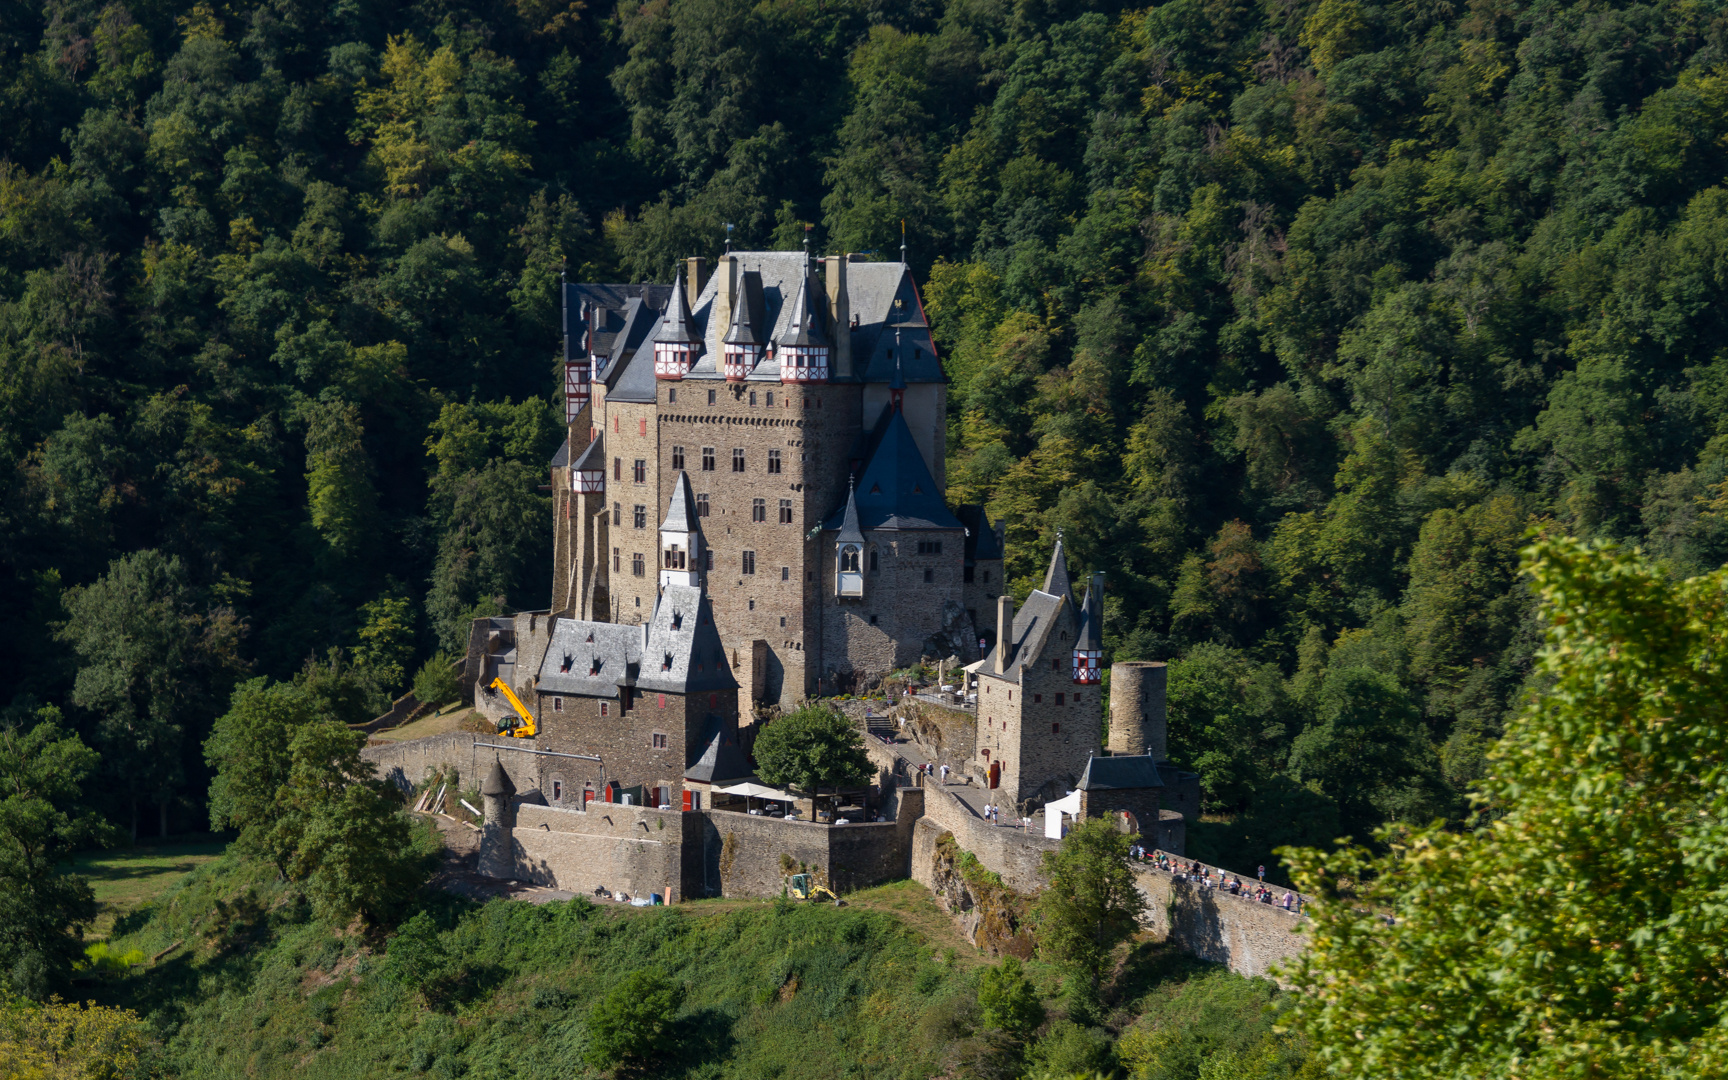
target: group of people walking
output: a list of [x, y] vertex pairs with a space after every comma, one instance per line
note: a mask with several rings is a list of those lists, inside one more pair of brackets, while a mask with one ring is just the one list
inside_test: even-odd
[[1215, 872], [1197, 861], [1172, 860], [1166, 852], [1148, 849], [1138, 844], [1130, 847], [1130, 856], [1133, 861], [1150, 863], [1153, 868], [1196, 881], [1204, 888], [1226, 891], [1233, 895], [1245, 896], [1256, 902], [1283, 907], [1286, 911], [1301, 912], [1304, 906], [1302, 895], [1286, 889], [1280, 898], [1274, 889], [1265, 885], [1266, 868], [1263, 864], [1257, 868], [1257, 881], [1245, 884], [1239, 876], [1231, 876], [1220, 870]]

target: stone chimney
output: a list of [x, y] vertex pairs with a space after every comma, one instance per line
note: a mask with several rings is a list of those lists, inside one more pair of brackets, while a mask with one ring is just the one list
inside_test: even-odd
[[738, 302], [739, 274], [736, 256], [730, 253], [723, 255], [717, 268], [718, 276], [716, 301], [709, 320], [710, 333], [717, 324], [719, 339], [723, 341], [731, 325], [734, 305]]
[[829, 255], [824, 258], [825, 283], [829, 301], [829, 312], [833, 329], [832, 342], [832, 371], [835, 378], [850, 379], [855, 375], [851, 347], [851, 319], [847, 278], [848, 255]]
[[1014, 617], [1014, 601], [1011, 595], [1004, 593], [998, 597], [997, 608], [997, 632], [995, 672], [1001, 674], [1008, 670]]
[[702, 257], [691, 257], [686, 260], [687, 266], [687, 279], [686, 283], [688, 303], [694, 305], [708, 279], [709, 274], [706, 259]]

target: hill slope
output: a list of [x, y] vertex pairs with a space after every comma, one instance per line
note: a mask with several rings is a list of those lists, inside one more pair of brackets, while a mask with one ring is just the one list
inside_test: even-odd
[[[481, 906], [434, 894], [425, 909], [441, 929], [434, 939], [451, 961], [424, 996], [396, 980], [382, 941], [317, 922], [294, 893], [265, 869], [226, 855], [115, 928], [118, 946], [154, 953], [181, 943], [149, 971], [103, 987], [106, 1003], [128, 1005], [145, 1015], [165, 1045], [166, 1066], [177, 1077], [372, 1077], [398, 1075], [545, 1078], [585, 1077], [586, 1016], [592, 1003], [630, 971], [656, 966], [687, 987], [687, 999], [653, 1075], [703, 1078], [1013, 1076], [1032, 1066], [1018, 1046], [980, 1026], [976, 975], [985, 965], [918, 886], [907, 882], [859, 894], [846, 908], [724, 901], [649, 910], [599, 906], [581, 900], [537, 906], [501, 900]], [[1057, 1001], [1033, 1056], [1054, 1066], [1111, 1065], [1114, 1039], [1137, 1076], [1194, 1077], [1208, 1058], [1264, 1066], [1237, 1075], [1286, 1076], [1301, 1055], [1268, 1032], [1277, 995], [1270, 984], [1238, 978], [1142, 944], [1124, 963], [1115, 1012], [1104, 1029], [1085, 1030], [1064, 1019]], [[1034, 963], [1034, 982], [1047, 994], [1057, 990], [1056, 974]]]

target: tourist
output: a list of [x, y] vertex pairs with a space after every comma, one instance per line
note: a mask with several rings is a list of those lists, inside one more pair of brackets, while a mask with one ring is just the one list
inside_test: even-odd
[[1282, 905], [1285, 910], [1288, 911], [1292, 910], [1293, 896], [1288, 890], [1284, 895], [1282, 901]]
[[947, 786], [950, 769], [945, 763], [940, 768], [941, 783]]

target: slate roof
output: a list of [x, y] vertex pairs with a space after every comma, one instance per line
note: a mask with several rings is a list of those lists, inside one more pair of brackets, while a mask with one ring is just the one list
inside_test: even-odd
[[542, 664], [537, 688], [539, 692], [617, 699], [620, 685], [634, 685], [636, 669], [640, 665], [644, 645], [642, 627], [638, 626], [559, 618], [556, 622]]
[[541, 667], [538, 692], [616, 699], [621, 686], [684, 694], [713, 691], [735, 691], [738, 685], [732, 674], [706, 598], [696, 586], [673, 584], [664, 587], [649, 622], [638, 626], [567, 619], [557, 620]]
[[745, 271], [740, 276], [739, 301], [734, 303], [732, 319], [723, 343], [763, 345], [767, 344], [767, 337], [763, 331], [766, 317], [763, 298], [761, 273], [755, 271]]
[[1091, 757], [1077, 786], [1081, 790], [1093, 791], [1155, 788], [1166, 786], [1157, 764], [1150, 755], [1126, 756]]
[[[894, 374], [893, 328], [901, 329], [903, 376], [907, 383], [945, 382], [914, 281], [905, 263], [849, 261], [846, 272], [849, 310], [858, 320], [857, 328], [833, 328], [826, 322], [826, 290], [820, 278], [810, 271], [803, 251], [785, 252], [733, 252], [739, 267], [738, 295], [751, 305], [752, 330], [760, 342], [780, 341], [795, 324], [792, 308], [799, 289], [806, 281], [810, 306], [824, 317], [821, 324], [824, 335], [850, 332], [855, 368], [867, 382], [889, 383]], [[704, 347], [686, 379], [721, 379], [722, 344], [732, 329], [733, 321], [713, 317], [718, 296], [720, 272], [715, 272], [690, 304], [692, 330]], [[779, 381], [780, 369], [776, 358], [766, 357], [747, 378], [756, 381]], [[658, 313], [670, 301], [672, 286], [653, 286], [661, 292], [644, 295], [654, 307], [655, 325], [660, 325]], [[648, 346], [657, 333], [612, 356], [611, 363], [628, 356], [652, 352]], [[634, 383], [625, 400], [646, 400]], [[618, 399], [609, 380], [609, 396]], [[595, 289], [641, 288], [602, 286]]]
[[862, 545], [865, 541], [860, 528], [854, 485], [849, 483], [848, 497], [842, 511], [842, 516], [836, 543], [854, 543]]
[[642, 299], [630, 299], [622, 314], [622, 326], [603, 357], [597, 356], [593, 379], [606, 385], [609, 400], [655, 401], [652, 348], [643, 348], [659, 318], [659, 310], [648, 305]]
[[1104, 579], [1102, 574], [1095, 573], [1090, 576], [1084, 598], [1079, 609], [1079, 623], [1076, 635], [1076, 650], [1102, 651], [1102, 607], [1104, 587]]
[[1054, 595], [1066, 597], [1072, 602], [1073, 590], [1066, 565], [1064, 544], [1058, 535], [1042, 591]]
[[700, 339], [696, 333], [685, 289], [685, 275], [677, 274], [672, 287], [671, 297], [660, 322], [653, 334], [653, 340], [668, 343], [697, 343]]
[[[992, 649], [977, 674], [1016, 683], [1020, 681], [1023, 668], [1043, 658], [1050, 633], [1060, 619], [1063, 608], [1070, 602], [1064, 598], [1035, 589], [1016, 613], [1009, 642], [998, 642]], [[996, 669], [996, 655], [1005, 645], [1010, 649], [1008, 669], [1000, 674]]]
[[1004, 557], [1001, 545], [982, 504], [964, 504], [956, 508], [956, 515], [969, 532], [965, 542], [965, 558], [968, 565], [981, 560], [998, 560]]
[[676, 477], [673, 490], [664, 519], [660, 527], [661, 531], [668, 532], [689, 533], [697, 530], [697, 510], [686, 472], [680, 469]]
[[591, 471], [605, 472], [605, 458], [603, 445], [604, 432], [596, 435], [578, 456], [572, 466], [572, 470], [576, 472]]
[[799, 284], [782, 330], [775, 337], [776, 345], [827, 348], [831, 342], [825, 330], [827, 297], [822, 287], [811, 274], [805, 274]]
[[550, 463], [551, 468], [560, 468], [565, 467], [569, 464], [570, 442], [568, 435], [553, 456]]
[[[858, 523], [865, 530], [945, 529], [957, 531], [964, 528], [949, 510], [900, 412], [890, 409], [885, 432], [855, 485]], [[823, 529], [838, 530], [843, 526], [846, 507], [835, 509], [824, 523]]]
[[701, 752], [692, 754], [694, 761], [684, 772], [687, 779], [710, 783], [722, 783], [751, 775], [752, 770], [742, 750], [735, 722], [711, 712], [704, 720], [704, 726], [693, 749]]

